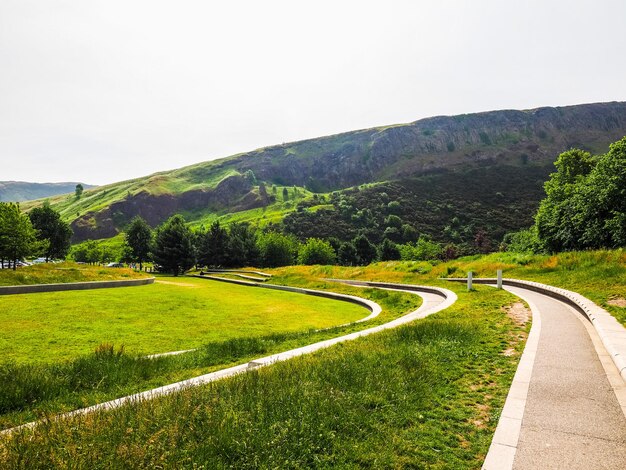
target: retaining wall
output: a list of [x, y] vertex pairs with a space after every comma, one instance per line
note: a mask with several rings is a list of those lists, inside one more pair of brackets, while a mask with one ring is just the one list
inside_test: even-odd
[[108, 281], [96, 281], [68, 283], [38, 284], [30, 285], [8, 286], [0, 286], [0, 295], [22, 294], [33, 293], [51, 292], [77, 290], [82, 290], [106, 288], [125, 287], [138, 286], [150, 284], [154, 283], [155, 277], [141, 279]]

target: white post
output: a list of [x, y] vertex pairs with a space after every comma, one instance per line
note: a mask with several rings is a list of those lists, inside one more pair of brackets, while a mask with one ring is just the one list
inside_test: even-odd
[[502, 270], [500, 269], [501, 270], [497, 270], [497, 287], [498, 289], [502, 289]]
[[472, 278], [473, 274], [470, 270], [467, 274], [467, 290], [470, 291], [472, 290]]

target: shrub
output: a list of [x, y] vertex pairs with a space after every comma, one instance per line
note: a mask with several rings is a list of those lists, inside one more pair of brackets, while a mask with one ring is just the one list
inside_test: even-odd
[[327, 241], [316, 238], [309, 238], [305, 244], [301, 245], [298, 254], [298, 264], [311, 265], [318, 264], [323, 265], [334, 264], [336, 261], [336, 255], [335, 251], [329, 242]]

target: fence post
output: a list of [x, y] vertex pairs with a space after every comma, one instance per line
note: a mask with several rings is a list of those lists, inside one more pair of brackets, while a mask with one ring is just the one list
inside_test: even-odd
[[472, 279], [473, 275], [472, 271], [469, 271], [467, 274], [467, 290], [470, 291], [472, 290]]
[[500, 269], [501, 270], [497, 270], [497, 287], [498, 289], [502, 289], [502, 270]]

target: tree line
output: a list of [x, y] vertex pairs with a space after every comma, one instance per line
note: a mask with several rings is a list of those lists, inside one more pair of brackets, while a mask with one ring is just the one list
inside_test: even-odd
[[575, 149], [562, 153], [555, 162], [556, 170], [544, 185], [546, 196], [541, 202], [535, 217], [535, 223], [531, 228], [507, 235], [504, 240], [510, 251], [526, 251], [551, 253], [564, 251], [626, 247], [626, 137], [610, 145], [610, 149], [606, 154], [595, 156], [583, 150]]
[[427, 237], [421, 237], [415, 243], [397, 244], [388, 239], [377, 245], [373, 243], [364, 235], [358, 235], [350, 241], [342, 242], [335, 238], [309, 238], [301, 242], [293, 235], [279, 232], [258, 230], [246, 223], [233, 223], [226, 227], [216, 220], [207, 228], [202, 227], [194, 232], [186, 224], [183, 215], [174, 215], [154, 231], [141, 217], [135, 217], [126, 229], [124, 249], [121, 261], [136, 263], [141, 267], [147, 261], [152, 261], [161, 271], [178, 275], [195, 266], [201, 268], [232, 268], [246, 266], [275, 267], [297, 264], [309, 265], [318, 264], [339, 264], [348, 266], [365, 265], [380, 260], [419, 259], [445, 259], [456, 256], [453, 250], [431, 240]]
[[46, 201], [42, 207], [33, 208], [28, 214], [23, 213], [17, 203], [2, 203], [0, 205], [0, 262], [3, 266], [7, 265], [15, 269], [20, 261], [25, 258], [40, 256], [44, 257], [46, 261], [65, 258], [70, 250], [72, 231], [69, 225], [61, 219], [60, 214], [51, 208]]

